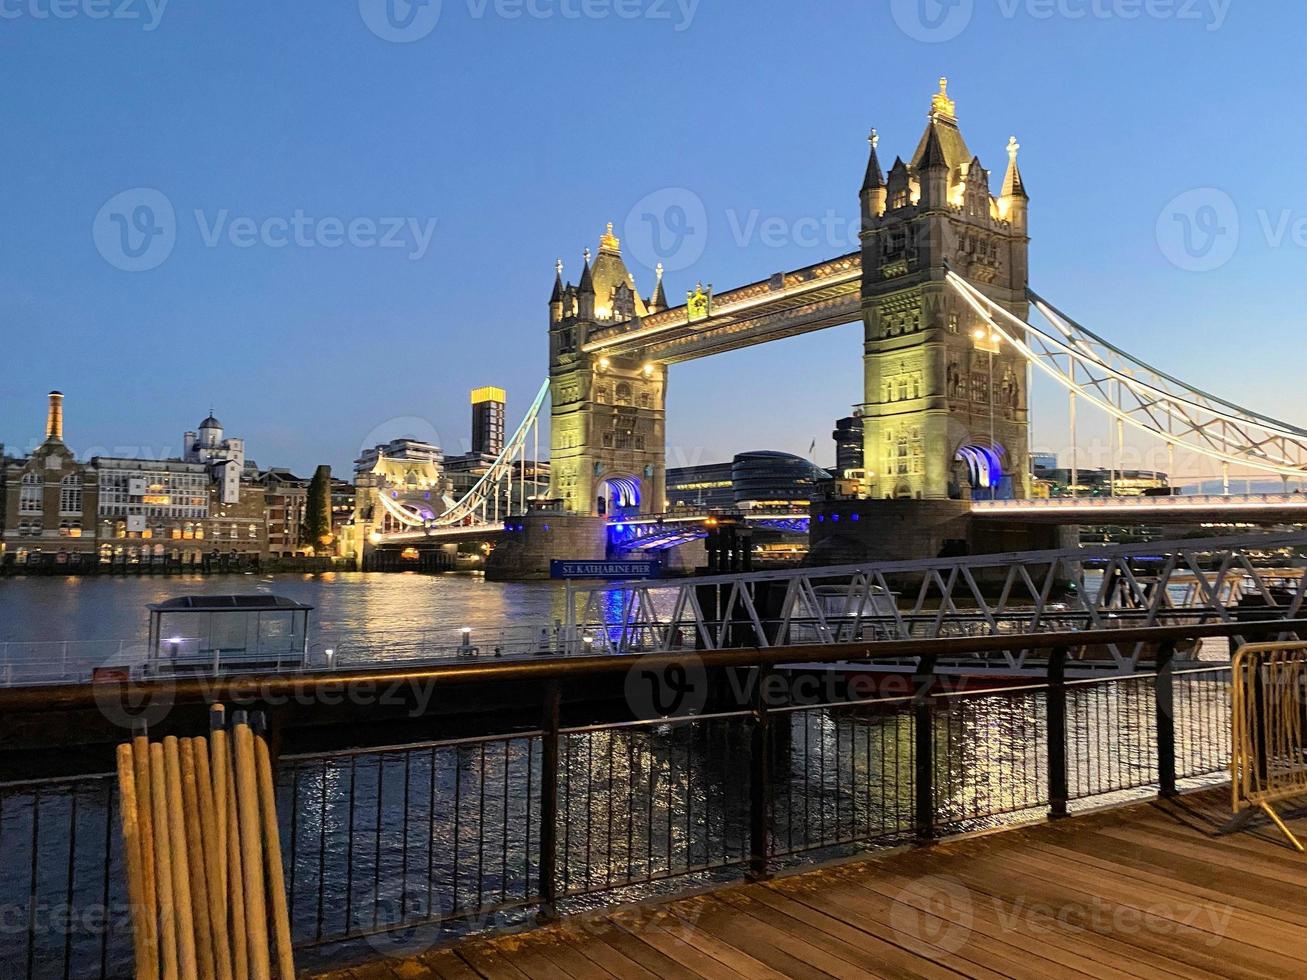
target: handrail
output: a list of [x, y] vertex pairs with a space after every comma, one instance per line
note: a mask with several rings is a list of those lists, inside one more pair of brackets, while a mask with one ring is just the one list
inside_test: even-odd
[[[94, 684], [33, 686], [0, 690], [0, 712], [24, 713], [93, 708], [116, 688], [128, 687], [139, 697], [157, 696], [174, 704], [201, 704], [216, 701], [253, 705], [265, 700], [313, 698], [325, 692], [334, 697], [352, 685], [422, 683], [464, 684], [491, 681], [556, 681], [628, 672], [636, 661], [634, 656], [590, 655], [567, 658], [465, 662], [384, 669], [351, 669], [291, 675], [257, 674], [139, 680], [110, 680]], [[1000, 653], [1015, 649], [1052, 651], [1109, 643], [1164, 643], [1182, 640], [1225, 637], [1260, 638], [1297, 634], [1307, 637], [1307, 618], [1080, 631], [878, 641], [857, 643], [644, 654], [637, 659], [642, 666], [658, 671], [695, 655], [706, 669], [846, 662], [872, 663], [878, 660], [914, 658], [928, 659], [982, 653]]]

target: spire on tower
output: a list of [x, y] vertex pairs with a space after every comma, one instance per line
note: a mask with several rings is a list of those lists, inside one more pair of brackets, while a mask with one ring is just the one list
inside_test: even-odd
[[660, 261], [656, 267], [656, 286], [650, 301], [651, 312], [658, 312], [668, 308], [668, 304], [663, 283], [664, 273], [664, 266]]
[[949, 121], [956, 122], [956, 102], [947, 95], [948, 85], [948, 77], [941, 76], [939, 80], [939, 91], [933, 96], [931, 114], [932, 118], [939, 117]]
[[592, 272], [590, 262], [592, 253], [588, 247], [584, 251], [584, 269], [578, 285], [578, 289], [581, 294], [588, 294], [593, 296], [595, 291], [594, 289]]
[[563, 263], [560, 257], [556, 264], [556, 277], [550, 301], [550, 304], [561, 303], [563, 296], [563, 282], [562, 277], [563, 267]]
[[1003, 198], [1016, 198], [1028, 200], [1029, 196], [1024, 186], [1024, 182], [1018, 164], [1018, 156], [1020, 145], [1015, 136], [1011, 136], [1007, 149], [1009, 158], [1009, 164], [1003, 185], [1002, 194]]
[[613, 234], [614, 226], [613, 222], [608, 222], [606, 232], [600, 239], [600, 253], [607, 252], [620, 254], [620, 240]]
[[881, 188], [885, 186], [885, 180], [878, 159], [877, 150], [879, 139], [877, 131], [872, 129], [869, 138], [870, 150], [868, 164], [862, 190], [867, 191]]

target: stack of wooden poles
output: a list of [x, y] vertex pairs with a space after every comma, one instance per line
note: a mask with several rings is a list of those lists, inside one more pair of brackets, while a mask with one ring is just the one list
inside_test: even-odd
[[151, 742], [144, 733], [117, 748], [122, 833], [132, 916], [137, 980], [270, 980], [274, 945], [277, 971], [282, 980], [295, 977], [270, 754], [259, 715], [251, 726], [243, 712], [233, 712], [230, 731], [221, 705], [213, 707], [209, 738], [169, 738]]

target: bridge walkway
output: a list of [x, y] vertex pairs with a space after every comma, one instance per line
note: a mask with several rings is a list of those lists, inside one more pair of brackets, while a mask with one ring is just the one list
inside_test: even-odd
[[[330, 980], [586, 978], [859, 977], [1201, 977], [1252, 978], [1307, 976], [1307, 856], [1296, 854], [1272, 827], [1257, 824], [1237, 836], [1218, 833], [1229, 816], [1228, 788], [1079, 815], [1062, 821], [985, 833], [667, 901], [602, 912], [521, 933], [468, 940], [404, 961], [381, 961], [329, 974]], [[1307, 833], [1307, 808], [1290, 811], [1290, 827]]]

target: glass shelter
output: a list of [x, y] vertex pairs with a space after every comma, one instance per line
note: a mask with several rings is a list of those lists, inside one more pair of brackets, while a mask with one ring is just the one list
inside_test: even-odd
[[228, 596], [183, 596], [150, 605], [149, 661], [147, 667], [151, 673], [218, 672], [295, 669], [307, 663], [309, 615], [313, 607], [276, 595], [232, 595]]

